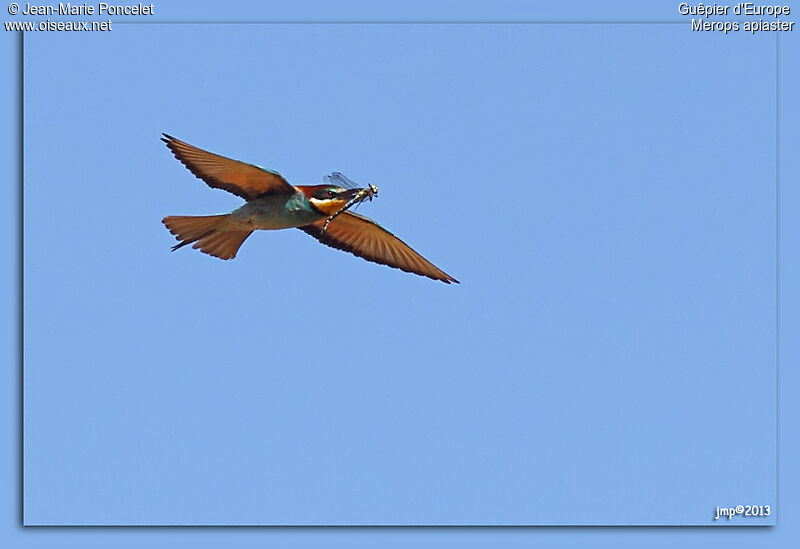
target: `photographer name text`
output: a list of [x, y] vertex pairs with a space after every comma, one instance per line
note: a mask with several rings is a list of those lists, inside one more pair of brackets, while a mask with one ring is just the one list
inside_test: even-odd
[[84, 3], [80, 4], [75, 4], [67, 2], [54, 5], [37, 5], [26, 3], [24, 7], [19, 13], [22, 15], [45, 15], [78, 16], [104, 15], [113, 16], [148, 15], [154, 15], [154, 5], [141, 3], [130, 5], [117, 5], [105, 3], [91, 4]]

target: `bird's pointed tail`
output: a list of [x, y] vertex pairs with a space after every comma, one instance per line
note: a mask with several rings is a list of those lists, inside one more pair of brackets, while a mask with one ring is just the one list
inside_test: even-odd
[[180, 242], [171, 248], [174, 251], [188, 244], [194, 243], [193, 248], [198, 249], [205, 253], [225, 260], [234, 258], [239, 248], [252, 231], [225, 230], [223, 221], [227, 218], [228, 214], [223, 215], [203, 216], [166, 216], [162, 221], [167, 228]]

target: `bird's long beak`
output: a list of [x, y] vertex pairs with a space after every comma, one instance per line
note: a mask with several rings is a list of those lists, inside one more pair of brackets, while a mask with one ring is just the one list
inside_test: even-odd
[[371, 201], [374, 196], [377, 196], [378, 191], [378, 187], [370, 184], [368, 187], [347, 190], [343, 197], [347, 199], [347, 201], [344, 206], [327, 218], [322, 230], [325, 231], [330, 223], [332, 221], [339, 215], [353, 206], [368, 199]]
[[343, 198], [346, 198], [349, 205], [348, 207], [367, 199], [372, 200], [372, 198], [378, 194], [378, 187], [374, 185], [369, 185], [368, 187], [362, 188], [350, 189], [345, 193]]

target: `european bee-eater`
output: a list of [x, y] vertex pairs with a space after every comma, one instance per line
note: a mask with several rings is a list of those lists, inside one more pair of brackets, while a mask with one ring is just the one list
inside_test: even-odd
[[164, 224], [180, 243], [172, 247], [173, 251], [193, 242], [193, 248], [222, 259], [233, 259], [246, 238], [256, 229], [271, 230], [299, 228], [324, 244], [348, 252], [372, 262], [386, 265], [446, 283], [459, 282], [435, 266], [398, 238], [370, 219], [347, 210], [353, 205], [377, 195], [377, 186], [358, 188], [342, 174], [335, 172], [326, 178], [327, 185], [293, 186], [276, 172], [211, 153], [165, 134], [162, 139], [180, 162], [212, 188], [222, 189], [246, 199], [246, 203], [228, 214], [205, 216], [168, 216], [163, 219]]

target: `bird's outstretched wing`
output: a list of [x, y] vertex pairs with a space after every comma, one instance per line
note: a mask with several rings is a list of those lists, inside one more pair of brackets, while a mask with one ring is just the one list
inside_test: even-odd
[[178, 160], [186, 166], [193, 174], [207, 183], [210, 187], [222, 189], [248, 200], [267, 194], [278, 193], [294, 194], [295, 190], [280, 174], [255, 166], [205, 151], [164, 133], [162, 139]]
[[435, 266], [398, 238], [368, 218], [349, 212], [344, 212], [329, 223], [328, 227], [323, 232], [324, 220], [299, 228], [328, 246], [349, 252], [366, 260], [396, 268], [446, 283], [459, 282]]

